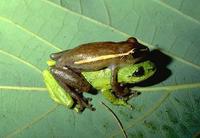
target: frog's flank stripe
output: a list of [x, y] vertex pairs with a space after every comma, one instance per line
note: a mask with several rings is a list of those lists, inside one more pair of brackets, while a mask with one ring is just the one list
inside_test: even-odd
[[74, 62], [74, 64], [81, 64], [93, 62], [97, 61], [102, 60], [113, 58], [123, 56], [129, 55], [130, 54], [135, 52], [132, 50], [129, 51], [125, 53], [119, 54], [117, 54], [105, 55], [93, 58], [81, 60]]

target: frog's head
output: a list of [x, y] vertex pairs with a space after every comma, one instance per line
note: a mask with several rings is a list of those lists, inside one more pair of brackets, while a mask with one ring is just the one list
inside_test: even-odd
[[119, 82], [126, 83], [137, 83], [145, 80], [154, 75], [156, 71], [156, 67], [155, 64], [148, 60], [146, 61], [145, 61], [135, 64], [130, 65], [120, 69], [118, 73], [121, 74], [117, 77], [120, 77], [117, 79], [121, 81]]
[[143, 58], [147, 56], [150, 52], [149, 48], [142, 44], [138, 42], [136, 38], [132, 37], [129, 38], [125, 41], [132, 45], [132, 50], [131, 52], [135, 62], [141, 61]]

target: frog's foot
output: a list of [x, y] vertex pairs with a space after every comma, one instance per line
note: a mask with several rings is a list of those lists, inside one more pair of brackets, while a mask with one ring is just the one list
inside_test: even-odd
[[141, 94], [141, 92], [134, 90], [130, 90], [129, 88], [125, 87], [123, 91], [124, 94], [120, 95], [116, 95], [117, 97], [122, 99], [126, 101], [130, 100], [131, 98], [136, 97]]
[[131, 110], [135, 109], [134, 108], [134, 106], [128, 103], [126, 100], [122, 99], [118, 99], [116, 100], [110, 103], [112, 103], [112, 104], [120, 106], [124, 106], [130, 109]]
[[89, 103], [92, 101], [92, 98], [87, 97], [87, 98], [83, 96], [83, 93], [76, 89], [76, 92], [73, 93], [73, 97], [76, 101], [75, 108], [79, 110], [77, 111], [82, 111], [86, 108], [90, 109], [91, 111], [95, 111], [96, 109], [91, 106], [93, 105]]
[[93, 106], [92, 108], [92, 104], [90, 104], [90, 101], [93, 99], [89, 98], [82, 97], [82, 98], [75, 99], [77, 100], [77, 105], [74, 107], [76, 108], [80, 111], [82, 111], [86, 108], [90, 109], [91, 111], [95, 111], [96, 110]]
[[111, 84], [113, 92], [116, 97], [120, 99], [124, 99], [126, 102], [129, 98], [130, 93], [131, 95], [130, 90], [128, 87], [126, 87], [122, 84], [117, 81], [117, 73], [118, 69], [116, 65], [112, 65], [114, 66], [111, 66]]
[[141, 93], [141, 92], [134, 90], [130, 90], [129, 94], [128, 98], [129, 97], [130, 100], [132, 97], [136, 97], [140, 95]]
[[[75, 105], [73, 109], [75, 111], [79, 113], [84, 112], [82, 111], [86, 108], [89, 108], [90, 110], [95, 111], [96, 109], [92, 107], [92, 105], [87, 103], [83, 104], [84, 103], [79, 103], [75, 104]], [[90, 100], [89, 98], [88, 102]], [[87, 97], [86, 99], [88, 99]]]
[[120, 106], [124, 106], [130, 109], [133, 109], [133, 106], [127, 102], [127, 99], [119, 98], [115, 96], [111, 89], [102, 89], [101, 91], [103, 96], [109, 101], [113, 104], [116, 105]]
[[91, 103], [89, 103], [93, 100], [91, 98], [87, 98], [83, 97], [83, 95], [79, 93], [75, 92], [71, 90], [68, 90], [69, 93], [73, 99], [75, 101], [74, 106], [75, 111], [80, 112], [81, 112], [86, 108], [91, 109], [89, 110], [95, 111], [95, 108], [93, 108]]
[[124, 99], [125, 100], [128, 96], [129, 98], [130, 92], [129, 88], [123, 86], [123, 85], [119, 85], [114, 87], [116, 88], [113, 90], [114, 95], [118, 98], [120, 99]]

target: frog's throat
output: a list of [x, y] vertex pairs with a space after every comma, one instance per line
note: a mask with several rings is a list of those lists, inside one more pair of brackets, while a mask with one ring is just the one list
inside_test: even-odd
[[81, 64], [93, 62], [101, 60], [104, 60], [118, 57], [125, 56], [131, 54], [135, 53], [134, 52], [133, 48], [132, 50], [129, 51], [125, 53], [117, 54], [104, 55], [92, 58], [80, 60], [73, 63], [75, 64]]

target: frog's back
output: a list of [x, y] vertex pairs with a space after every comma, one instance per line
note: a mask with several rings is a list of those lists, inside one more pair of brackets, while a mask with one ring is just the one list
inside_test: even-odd
[[[119, 55], [130, 52], [133, 48], [133, 46], [131, 43], [123, 42], [118, 43], [114, 42], [96, 42], [94, 43], [90, 43], [81, 45], [75, 48], [70, 50], [65, 53], [60, 61], [61, 64], [64, 65], [71, 66], [69, 67], [76, 68], [86, 70], [98, 70], [102, 68], [108, 67], [110, 64], [120, 62], [118, 61], [124, 62], [121, 60], [122, 56]], [[124, 59], [126, 59], [124, 55], [123, 58]]]
[[93, 43], [85, 44], [81, 45], [69, 51], [65, 56], [69, 58], [69, 57], [74, 59], [75, 60], [79, 60], [88, 59], [93, 57], [97, 57], [107, 55], [114, 55], [119, 54], [126, 53], [132, 50], [133, 48], [134, 47], [130, 44], [121, 42], [122, 43], [108, 42], [95, 42], [97, 43]]

